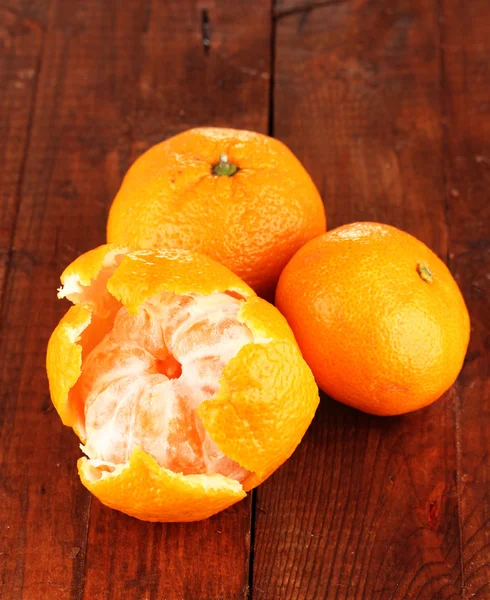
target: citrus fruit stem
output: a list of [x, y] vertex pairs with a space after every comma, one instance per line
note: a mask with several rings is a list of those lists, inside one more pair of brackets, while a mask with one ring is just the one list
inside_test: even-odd
[[238, 171], [238, 167], [232, 163], [229, 162], [227, 153], [221, 153], [219, 157], [219, 161], [213, 168], [213, 173], [218, 176], [225, 176], [230, 177], [234, 175]]
[[417, 271], [422, 279], [426, 282], [428, 283], [432, 283], [433, 279], [432, 273], [428, 267], [428, 266], [423, 264], [419, 264], [417, 267]]

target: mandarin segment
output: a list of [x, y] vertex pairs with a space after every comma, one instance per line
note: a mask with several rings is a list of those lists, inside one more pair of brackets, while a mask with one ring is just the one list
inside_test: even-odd
[[186, 474], [214, 472], [217, 463], [243, 479], [248, 473], [222, 454], [207, 436], [195, 410], [200, 403], [216, 394], [223, 369], [242, 347], [254, 341], [250, 330], [236, 319], [242, 301], [224, 294], [182, 296], [164, 291], [140, 306], [135, 316], [123, 306], [116, 315], [113, 328], [85, 359], [76, 389], [85, 408], [86, 443], [83, 451], [91, 458], [115, 464], [125, 463], [136, 446], [151, 454], [161, 466]]

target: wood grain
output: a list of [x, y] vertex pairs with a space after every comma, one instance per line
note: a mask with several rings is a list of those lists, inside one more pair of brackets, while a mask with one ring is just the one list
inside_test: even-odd
[[[45, 3], [45, 38], [28, 148], [22, 159], [18, 216], [5, 295], [0, 354], [2, 377], [0, 518], [7, 528], [1, 542], [1, 597], [12, 599], [81, 598], [243, 598], [247, 589], [251, 506], [249, 499], [208, 522], [186, 526], [145, 524], [102, 507], [94, 499], [89, 521], [91, 500], [77, 478], [75, 463], [80, 454], [74, 434], [62, 426], [50, 403], [44, 365], [46, 343], [54, 326], [68, 305], [55, 300], [60, 271], [78, 254], [104, 241], [106, 213], [128, 163], [150, 144], [193, 125], [222, 124], [266, 131], [268, 115], [270, 30], [270, 5], [261, 1], [253, 12], [245, 12], [243, 3], [206, 4], [195, 2], [62, 2], [54, 0], [51, 8]], [[207, 11], [209, 46], [203, 47], [202, 16]], [[27, 5], [20, 2], [12, 9], [21, 21]], [[42, 10], [38, 1], [32, 9]]]
[[10, 256], [10, 262], [3, 306], [0, 355], [2, 386], [0, 433], [2, 441], [1, 457], [0, 518], [2, 523], [1, 598], [44, 598], [56, 595], [66, 598], [75, 594], [80, 582], [77, 572], [83, 552], [89, 500], [73, 477], [73, 462], [78, 453], [71, 437], [53, 413], [46, 384], [44, 363], [45, 347], [49, 332], [62, 308], [54, 305], [58, 265], [56, 254], [76, 231], [76, 216], [67, 222], [63, 237], [57, 237], [65, 212], [57, 192], [53, 172], [55, 168], [57, 137], [53, 137], [60, 110], [52, 77], [56, 77], [49, 42], [55, 31], [54, 16], [50, 2], [24, 3], [10, 8], [24, 32], [26, 44], [30, 38], [28, 32], [41, 32], [44, 39], [40, 56], [31, 79], [37, 85], [32, 116], [25, 114], [27, 131], [24, 154], [19, 164], [17, 201], [11, 205], [11, 224], [18, 218]]
[[443, 109], [444, 114], [446, 195], [450, 245], [449, 264], [461, 287], [470, 311], [472, 326], [470, 345], [462, 374], [453, 392], [455, 414], [457, 418], [458, 486], [461, 533], [462, 573], [462, 598], [479, 600], [490, 599], [490, 461], [489, 457], [490, 437], [490, 334], [489, 329], [490, 301], [490, 206], [489, 200], [490, 178], [490, 6], [483, 0], [468, 3], [455, 0], [441, 3]]
[[29, 138], [33, 108], [35, 104], [39, 68], [41, 60], [47, 14], [46, 9], [39, 14], [27, 5], [19, 13], [12, 2], [5, 2], [0, 8], [0, 138], [2, 142], [0, 146], [0, 162], [3, 166], [0, 170], [0, 307], [2, 299], [20, 198], [20, 188], [26, 150]]
[[[455, 419], [450, 395], [428, 408], [405, 417], [382, 419], [363, 415], [323, 397], [317, 416], [302, 445], [289, 462], [257, 491], [253, 579], [253, 598], [417, 600], [459, 598], [461, 586], [456, 473]], [[415, 234], [445, 258], [448, 251], [445, 215], [438, 17], [436, 3], [429, 0], [376, 1], [345, 2], [283, 16], [277, 21], [274, 81], [274, 134], [292, 147], [313, 176], [324, 197], [330, 228], [350, 221], [371, 220], [387, 222]]]
[[277, 0], [274, 2], [273, 15], [276, 20], [286, 16], [290, 16], [294, 14], [301, 14], [308, 13], [316, 9], [327, 5], [337, 3], [348, 2], [351, 0]]

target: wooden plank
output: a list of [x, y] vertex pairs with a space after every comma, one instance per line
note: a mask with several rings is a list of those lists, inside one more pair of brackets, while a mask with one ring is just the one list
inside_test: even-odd
[[455, 412], [457, 417], [458, 467], [458, 491], [460, 500], [461, 546], [463, 568], [462, 579], [463, 583], [462, 598], [483, 600], [490, 597], [490, 505], [489, 496], [490, 474], [490, 360], [489, 340], [490, 290], [490, 205], [489, 200], [490, 178], [490, 5], [484, 0], [478, 0], [468, 3], [456, 0], [441, 3], [442, 49], [442, 88], [444, 104], [446, 155], [445, 165], [447, 209], [450, 245], [449, 263], [461, 287], [469, 308], [472, 324], [471, 340], [466, 362], [458, 385], [454, 391]]
[[88, 598], [241, 598], [247, 593], [251, 505], [249, 499], [207, 522], [182, 526], [146, 524], [106, 509], [93, 499], [89, 522], [90, 498], [78, 480], [75, 463], [80, 454], [74, 434], [62, 426], [50, 403], [44, 366], [46, 344], [51, 331], [68, 305], [55, 300], [61, 269], [83, 251], [103, 242], [107, 210], [129, 162], [150, 144], [194, 125], [214, 124], [267, 130], [270, 47], [270, 4], [258, 1], [252, 11], [246, 2], [207, 3], [187, 1], [172, 3], [130, 0], [124, 3], [89, 1], [68, 3], [53, 0], [20, 196], [19, 215], [6, 291], [1, 336], [2, 393], [0, 519], [8, 528], [1, 542], [1, 598]]
[[0, 146], [0, 162], [2, 166], [0, 173], [0, 307], [5, 284], [7, 269], [19, 202], [20, 184], [23, 167], [23, 159], [29, 135], [32, 111], [35, 97], [46, 22], [48, 1], [45, 1], [43, 10], [37, 12], [27, 5], [20, 13], [15, 3], [6, 1], [0, 8], [0, 138], [3, 142]]
[[[0, 358], [2, 369], [1, 471], [2, 476], [0, 518], [6, 525], [2, 538], [1, 597], [38, 599], [51, 597], [74, 598], [79, 596], [85, 555], [86, 535], [90, 502], [89, 496], [76, 480], [74, 466], [79, 452], [73, 434], [62, 426], [50, 402], [45, 373], [45, 349], [50, 332], [66, 307], [55, 301], [60, 269], [76, 256], [79, 250], [103, 241], [105, 208], [102, 200], [106, 179], [97, 174], [99, 165], [88, 162], [92, 148], [88, 145], [77, 147], [75, 143], [97, 114], [91, 103], [90, 87], [84, 79], [69, 48], [68, 38], [76, 39], [77, 12], [72, 5], [73, 26], [69, 32], [61, 33], [59, 11], [53, 2], [49, 11], [46, 3], [45, 39], [29, 141], [23, 161], [24, 168], [20, 195], [19, 217], [13, 244], [2, 319]], [[77, 85], [68, 91], [66, 73], [74, 67], [73, 76], [78, 75]], [[23, 20], [28, 3], [19, 3], [16, 9], [19, 19]], [[84, 101], [87, 114], [78, 118], [76, 111]]]
[[[133, 156], [165, 136], [199, 124], [223, 125], [267, 131], [270, 57], [270, 6], [267, 2], [230, 2], [204, 4], [187, 1], [174, 6], [152, 1], [141, 52], [144, 59], [138, 79], [139, 90], [131, 123]], [[84, 598], [138, 599], [143, 598], [227, 599], [244, 598], [248, 591], [251, 503], [249, 499], [205, 522], [185, 525], [148, 525], [115, 513], [94, 501], [92, 505]], [[205, 34], [210, 31], [210, 48], [203, 47], [203, 25]], [[132, 556], [127, 549], [134, 549]]]
[[[272, 598], [411, 600], [459, 598], [461, 588], [456, 485], [455, 419], [450, 395], [430, 407], [408, 416], [388, 419], [370, 417], [322, 397], [321, 407], [302, 445], [289, 462], [257, 490], [253, 580], [253, 600]], [[276, 24], [274, 111], [274, 134], [291, 146], [315, 178], [326, 203], [329, 228], [354, 220], [376, 220], [396, 225], [418, 236], [444, 258], [448, 252], [445, 218], [437, 9], [432, 0], [360, 0], [333, 4], [280, 17]]]

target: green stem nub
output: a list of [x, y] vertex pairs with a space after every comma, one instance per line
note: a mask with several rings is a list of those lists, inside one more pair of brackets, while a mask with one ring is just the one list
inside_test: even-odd
[[225, 176], [230, 177], [234, 175], [238, 171], [238, 167], [228, 161], [228, 157], [226, 153], [221, 153], [219, 158], [219, 162], [213, 167], [213, 171], [214, 175], [219, 176]]
[[420, 276], [424, 281], [428, 283], [432, 283], [433, 279], [433, 276], [431, 271], [426, 264], [419, 264], [417, 267], [417, 271]]

